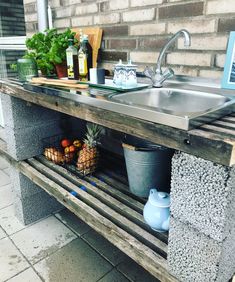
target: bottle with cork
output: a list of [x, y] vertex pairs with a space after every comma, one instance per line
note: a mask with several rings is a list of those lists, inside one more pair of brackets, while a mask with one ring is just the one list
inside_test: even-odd
[[76, 47], [74, 45], [74, 38], [70, 38], [69, 41], [69, 46], [66, 50], [66, 54], [67, 68], [68, 79], [74, 79], [78, 80], [79, 76], [78, 56], [78, 52]]
[[88, 40], [88, 35], [84, 34], [83, 36], [81, 33], [80, 38], [80, 48], [78, 53], [79, 69], [79, 79], [82, 81], [86, 81], [90, 79], [89, 74], [90, 67], [91, 69], [92, 67], [92, 48]]

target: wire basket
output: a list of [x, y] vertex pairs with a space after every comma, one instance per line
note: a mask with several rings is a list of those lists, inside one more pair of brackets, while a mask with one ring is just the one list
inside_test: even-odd
[[87, 150], [80, 140], [76, 139], [77, 138], [69, 139], [61, 135], [56, 135], [43, 139], [44, 155], [48, 160], [56, 164], [64, 167], [71, 171], [78, 173], [83, 176], [90, 174], [96, 171], [97, 167], [98, 167], [99, 153], [96, 147]]

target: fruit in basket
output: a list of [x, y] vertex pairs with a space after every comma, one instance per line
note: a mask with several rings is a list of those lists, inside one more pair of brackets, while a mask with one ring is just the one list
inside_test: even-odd
[[51, 147], [49, 148], [45, 148], [44, 153], [45, 157], [49, 160], [57, 164], [65, 162], [64, 161], [64, 155], [58, 150], [55, 148]]
[[65, 153], [64, 158], [65, 163], [69, 163], [73, 161], [74, 155], [74, 153], [72, 152], [68, 152], [70, 153]]
[[74, 146], [78, 149], [82, 147], [82, 142], [79, 140], [74, 140], [73, 143]]
[[67, 147], [64, 149], [64, 152], [65, 154], [70, 153], [74, 153], [76, 151], [76, 147], [73, 145], [71, 145]]
[[77, 168], [85, 173], [87, 173], [91, 172], [96, 168], [98, 159], [97, 141], [98, 141], [101, 131], [101, 127], [95, 124], [88, 124], [87, 127], [87, 132], [85, 136], [84, 143], [82, 150], [79, 151], [77, 163]]
[[71, 145], [71, 141], [70, 140], [65, 138], [66, 139], [62, 139], [61, 141], [61, 145], [63, 148], [67, 147]]

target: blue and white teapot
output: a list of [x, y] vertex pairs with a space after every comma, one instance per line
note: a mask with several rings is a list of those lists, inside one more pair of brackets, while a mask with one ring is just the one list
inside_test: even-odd
[[143, 214], [145, 220], [148, 225], [154, 230], [160, 232], [164, 232], [169, 230], [170, 208], [170, 196], [168, 193], [162, 192], [158, 192], [157, 189], [151, 189], [150, 192], [148, 200], [144, 207]]

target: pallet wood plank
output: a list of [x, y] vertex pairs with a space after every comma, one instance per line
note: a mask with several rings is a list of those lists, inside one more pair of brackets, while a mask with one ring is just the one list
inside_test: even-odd
[[0, 82], [0, 86], [1, 92], [41, 106], [92, 122], [97, 123], [108, 128], [136, 136], [161, 145], [188, 153], [211, 161], [229, 166], [235, 164], [232, 155], [234, 148], [234, 143], [224, 137], [222, 133], [218, 131], [216, 134], [211, 132], [208, 134], [204, 129], [195, 129], [188, 131], [173, 128], [159, 124], [131, 117], [124, 114], [118, 114], [111, 111], [101, 109], [97, 107], [82, 103], [77, 95], [62, 97], [58, 96], [27, 91], [20, 86], [6, 82]]
[[229, 123], [234, 123], [235, 121], [235, 117], [234, 117], [230, 115], [228, 116], [226, 116], [220, 119], [221, 121], [225, 121]]

